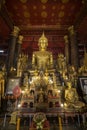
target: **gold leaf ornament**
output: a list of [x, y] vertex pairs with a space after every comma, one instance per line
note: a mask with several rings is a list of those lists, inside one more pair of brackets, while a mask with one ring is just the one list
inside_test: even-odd
[[47, 16], [47, 12], [46, 11], [42, 11], [41, 13], [41, 17], [46, 18]]

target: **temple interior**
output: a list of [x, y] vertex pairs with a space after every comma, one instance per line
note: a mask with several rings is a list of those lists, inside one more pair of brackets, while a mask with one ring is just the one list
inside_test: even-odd
[[31, 0], [11, 0], [13, 1], [5, 0], [1, 0], [0, 3], [0, 66], [0, 130], [20, 130], [24, 129], [29, 130], [81, 130], [87, 130], [87, 30], [87, 0], [37, 0], [39, 1]]

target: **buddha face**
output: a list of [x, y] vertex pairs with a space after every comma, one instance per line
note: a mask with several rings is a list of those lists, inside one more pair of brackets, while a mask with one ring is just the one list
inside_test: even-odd
[[46, 49], [48, 45], [48, 39], [45, 37], [44, 32], [41, 37], [39, 39], [38, 45], [40, 50], [46, 50]]
[[39, 43], [39, 46], [40, 50], [46, 50], [47, 46], [47, 42], [45, 40], [41, 40]]
[[68, 82], [67, 85], [69, 89], [73, 87], [72, 86], [71, 82]]

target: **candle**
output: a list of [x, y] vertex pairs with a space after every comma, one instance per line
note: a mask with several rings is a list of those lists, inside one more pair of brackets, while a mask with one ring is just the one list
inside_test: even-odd
[[62, 130], [62, 126], [61, 117], [59, 117], [59, 130]]
[[17, 121], [17, 130], [21, 129], [20, 128], [20, 118], [18, 118]]

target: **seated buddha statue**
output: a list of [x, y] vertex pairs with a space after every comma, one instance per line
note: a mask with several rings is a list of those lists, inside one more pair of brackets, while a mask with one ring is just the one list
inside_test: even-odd
[[69, 88], [65, 89], [65, 98], [64, 107], [67, 108], [74, 108], [79, 109], [85, 106], [84, 102], [80, 101], [79, 98], [76, 88], [72, 87], [72, 84], [69, 80], [67, 83], [67, 87]]
[[38, 70], [42, 70], [49, 69], [53, 68], [53, 57], [52, 53], [46, 50], [48, 45], [48, 39], [45, 37], [44, 32], [41, 37], [40, 37], [38, 42], [39, 50], [40, 51], [33, 52], [32, 61], [32, 65], [33, 69], [37, 68]]

